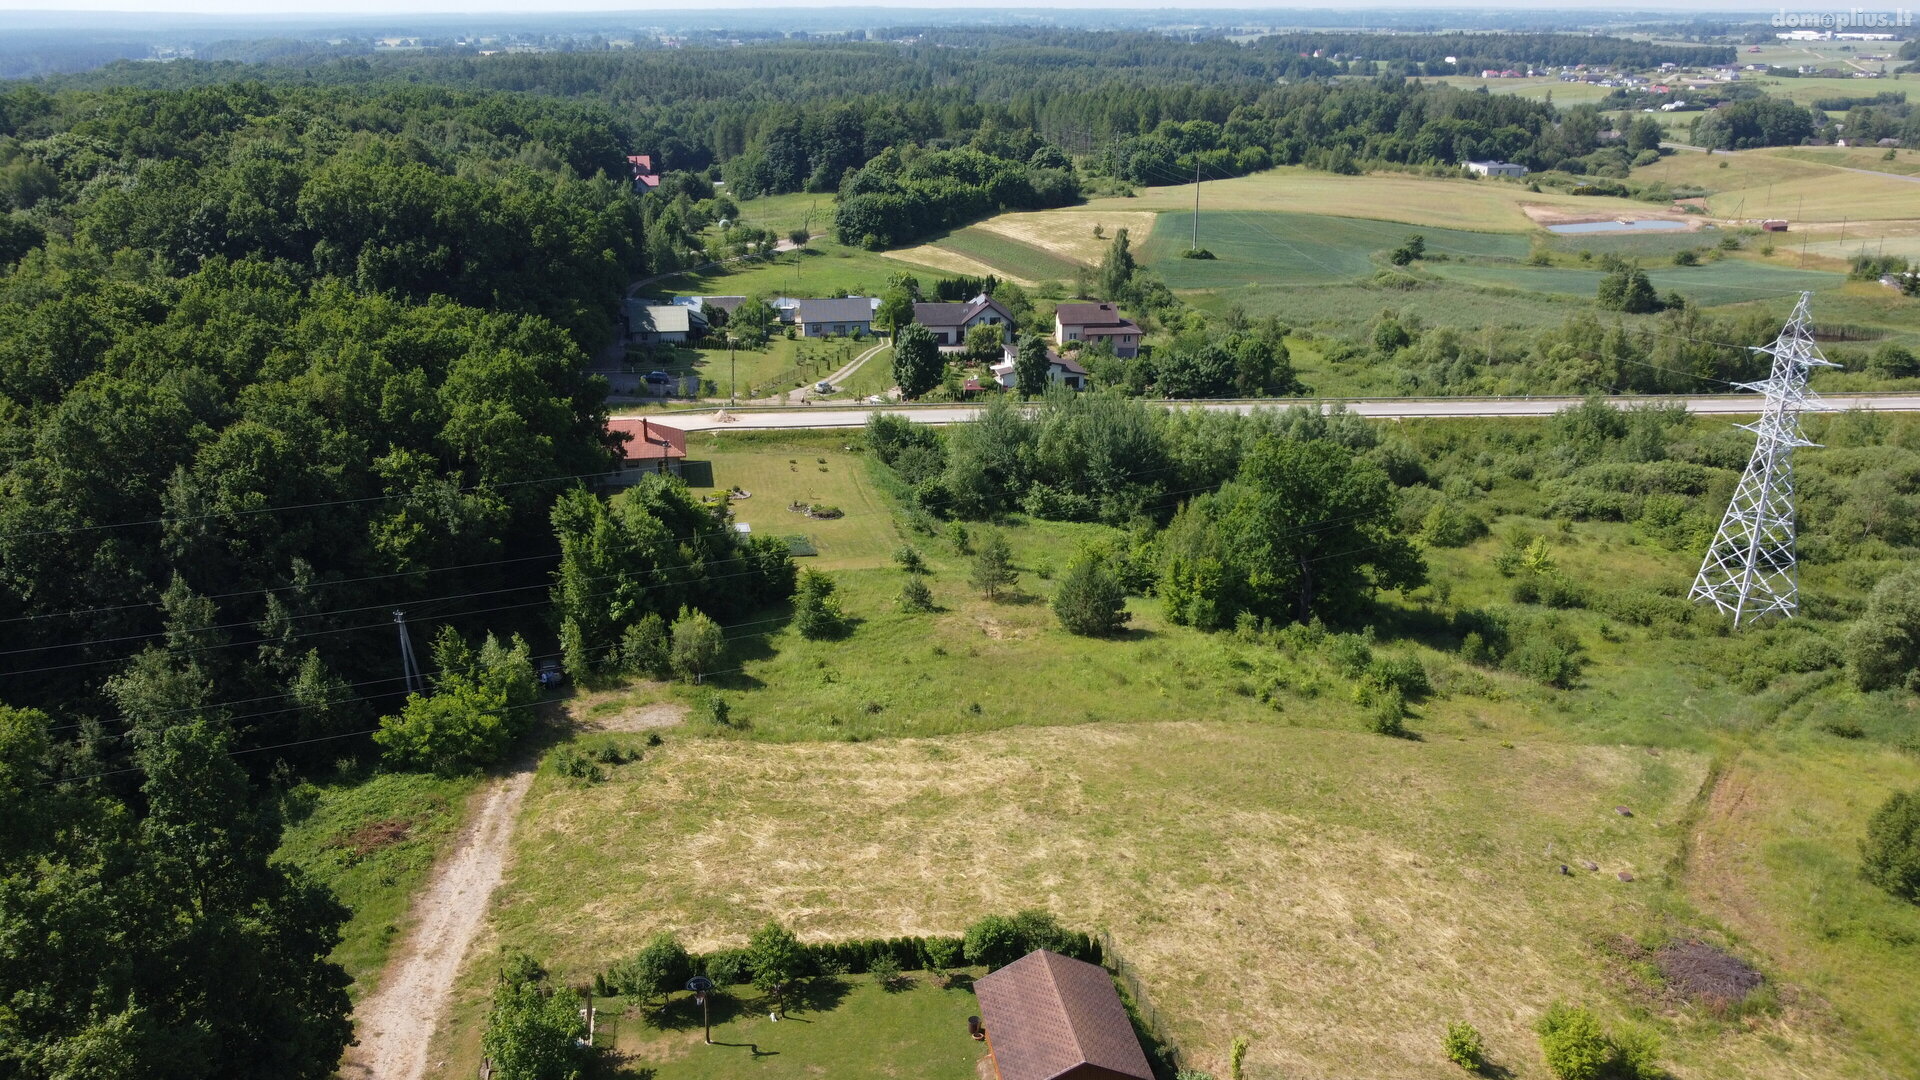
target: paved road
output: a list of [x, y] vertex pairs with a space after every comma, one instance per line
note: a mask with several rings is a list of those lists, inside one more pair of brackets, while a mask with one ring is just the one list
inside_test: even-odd
[[[975, 405], [873, 406], [828, 403], [795, 408], [739, 408], [717, 419], [718, 409], [647, 414], [650, 418], [688, 430], [822, 429], [861, 427], [873, 411], [897, 412], [919, 422], [938, 425], [966, 422], [982, 407]], [[1537, 397], [1533, 398], [1460, 398], [1328, 400], [1324, 399], [1273, 399], [1254, 401], [1168, 402], [1166, 407], [1199, 408], [1217, 411], [1247, 412], [1257, 408], [1283, 408], [1296, 404], [1316, 404], [1325, 409], [1340, 405], [1363, 417], [1390, 419], [1545, 417], [1584, 400], [1576, 397]], [[1606, 400], [1623, 407], [1680, 403], [1697, 415], [1750, 415], [1758, 412], [1761, 400], [1757, 395], [1712, 395], [1684, 397], [1615, 397]], [[1920, 412], [1920, 394], [1853, 394], [1822, 397], [1821, 408], [1829, 412], [1850, 410]]]

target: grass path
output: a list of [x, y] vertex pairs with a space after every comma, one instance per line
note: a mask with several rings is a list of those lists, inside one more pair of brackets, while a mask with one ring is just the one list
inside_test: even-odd
[[414, 906], [415, 924], [374, 993], [362, 1002], [354, 1015], [358, 1044], [349, 1049], [340, 1073], [350, 1080], [417, 1080], [428, 1071], [428, 1041], [448, 1011], [448, 993], [504, 875], [514, 824], [534, 777], [534, 760], [523, 760], [510, 774], [493, 780], [478, 794], [470, 821]]

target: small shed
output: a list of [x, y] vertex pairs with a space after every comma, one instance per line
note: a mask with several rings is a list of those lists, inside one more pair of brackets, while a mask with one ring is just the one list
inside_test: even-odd
[[999, 1080], [1152, 1080], [1152, 1072], [1109, 974], [1102, 967], [1039, 949], [975, 982], [985, 1035]]
[[1766, 231], [1771, 232], [1784, 232], [1788, 231], [1789, 222], [1785, 219], [1766, 219], [1761, 222], [1761, 228]]

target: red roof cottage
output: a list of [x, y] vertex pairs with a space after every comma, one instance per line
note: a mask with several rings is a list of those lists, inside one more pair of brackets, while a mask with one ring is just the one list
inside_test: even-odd
[[1153, 1080], [1149, 1065], [1108, 973], [1098, 966], [1041, 949], [977, 980], [974, 985], [986, 1038], [998, 1080]]
[[679, 475], [687, 455], [685, 432], [642, 417], [610, 419], [607, 425], [609, 432], [628, 436], [622, 448], [622, 459], [615, 472], [609, 476], [608, 482], [617, 486], [631, 485], [646, 473], [655, 472]]

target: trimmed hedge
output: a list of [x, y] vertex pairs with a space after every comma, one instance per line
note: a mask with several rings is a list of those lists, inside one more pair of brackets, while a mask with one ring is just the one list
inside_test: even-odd
[[[955, 966], [965, 956], [963, 935], [855, 939], [835, 942], [800, 943], [806, 959], [806, 975], [867, 974], [876, 959], [889, 956], [901, 971], [927, 970], [939, 966]], [[1087, 933], [1051, 927], [1046, 941], [1028, 944], [1022, 955], [1033, 947], [1047, 947], [1073, 958], [1099, 964], [1103, 955], [1099, 942]], [[706, 973], [717, 982], [747, 982], [750, 977], [745, 964], [734, 962], [740, 949], [729, 949], [692, 957], [694, 970]], [[1034, 924], [1028, 912], [1006, 920], [1023, 931]], [[604, 988], [615, 982], [611, 970], [596, 977], [596, 986]], [[933, 957], [943, 952], [952, 959], [945, 965], [934, 964]]]

